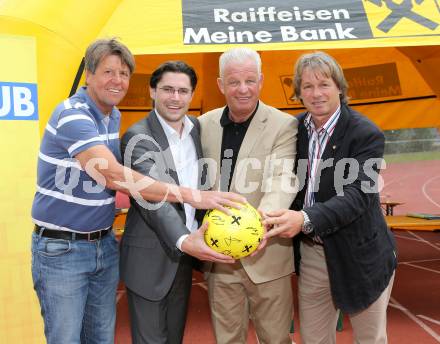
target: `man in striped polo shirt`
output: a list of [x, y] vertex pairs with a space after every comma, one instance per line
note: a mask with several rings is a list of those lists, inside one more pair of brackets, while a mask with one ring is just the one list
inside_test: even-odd
[[[32, 209], [32, 218], [35, 225], [32, 241], [32, 271], [34, 284], [40, 303], [45, 326], [45, 333], [48, 343], [114, 343], [114, 336], [116, 288], [119, 279], [118, 266], [119, 255], [117, 242], [112, 231], [115, 211], [114, 200], [115, 189], [151, 201], [187, 202], [195, 208], [213, 208], [224, 209], [224, 205], [233, 205], [235, 201], [243, 201], [242, 197], [231, 194], [205, 191], [199, 192], [183, 187], [157, 182], [127, 168], [120, 164], [121, 158], [119, 147], [120, 112], [116, 107], [126, 94], [135, 65], [134, 57], [127, 47], [114, 39], [102, 39], [94, 42], [88, 47], [85, 58], [86, 84], [74, 95], [57, 106], [47, 124], [39, 153], [37, 187]], [[194, 245], [205, 249], [199, 239]]]
[[347, 105], [347, 84], [341, 67], [332, 57], [322, 52], [314, 52], [300, 57], [296, 64], [294, 77], [295, 95], [308, 110], [299, 116], [297, 156], [297, 170], [307, 167], [301, 175], [305, 180], [305, 188], [298, 193], [290, 210], [281, 210], [266, 214], [272, 217], [265, 221], [267, 226], [276, 225], [266, 236], [294, 237], [298, 280], [298, 294], [301, 342], [305, 344], [336, 344], [336, 327], [339, 309], [350, 317], [355, 342], [365, 344], [387, 343], [386, 322], [386, 312], [397, 264], [394, 237], [387, 227], [380, 205], [379, 194], [379, 171], [381, 167], [385, 141], [383, 133], [373, 122]]

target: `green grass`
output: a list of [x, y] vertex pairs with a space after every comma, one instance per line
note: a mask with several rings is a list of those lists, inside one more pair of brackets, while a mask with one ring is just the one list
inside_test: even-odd
[[384, 158], [387, 163], [402, 162], [424, 161], [429, 160], [440, 160], [440, 152], [436, 151], [431, 151], [429, 152], [406, 153], [394, 154], [389, 154], [384, 156]]

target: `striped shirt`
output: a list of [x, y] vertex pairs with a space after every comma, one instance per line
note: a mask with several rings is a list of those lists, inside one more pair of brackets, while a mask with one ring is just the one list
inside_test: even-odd
[[114, 220], [115, 207], [114, 202], [115, 192], [100, 185], [83, 170], [75, 157], [79, 153], [95, 145], [106, 145], [112, 152], [118, 161], [121, 161], [119, 142], [120, 112], [115, 106], [110, 115], [106, 116], [101, 112], [87, 94], [85, 86], [74, 95], [58, 105], [52, 114], [47, 124], [40, 148], [37, 169], [37, 186], [32, 208], [32, 219], [35, 224], [48, 228], [78, 232], [87, 232], [99, 230], [110, 227]]
[[319, 167], [320, 160], [327, 144], [333, 132], [340, 115], [340, 106], [336, 111], [322, 127], [317, 129], [313, 121], [310, 113], [307, 114], [304, 123], [307, 129], [309, 141], [308, 154], [308, 175], [309, 175], [304, 204], [304, 207], [311, 207], [315, 202], [315, 194], [318, 190], [316, 184], [317, 174]]

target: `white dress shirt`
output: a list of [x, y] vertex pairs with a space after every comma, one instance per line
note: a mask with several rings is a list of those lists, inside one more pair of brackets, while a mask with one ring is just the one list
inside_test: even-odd
[[[181, 135], [164, 120], [156, 109], [155, 110], [158, 115], [158, 119], [165, 133], [175, 165], [180, 185], [194, 189], [198, 189], [198, 166], [197, 155], [194, 143], [190, 133], [194, 126], [190, 119], [186, 116], [184, 118], [182, 131]], [[184, 207], [186, 219], [186, 227], [192, 232], [198, 229], [197, 222], [195, 218], [195, 209], [190, 204], [184, 203]], [[185, 234], [180, 237], [176, 243], [176, 247], [181, 251], [181, 244], [189, 234]]]

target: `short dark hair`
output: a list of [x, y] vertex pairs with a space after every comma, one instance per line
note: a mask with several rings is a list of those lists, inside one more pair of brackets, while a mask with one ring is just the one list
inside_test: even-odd
[[196, 88], [197, 82], [197, 76], [195, 70], [189, 65], [183, 61], [168, 61], [161, 64], [152, 74], [150, 80], [150, 86], [152, 89], [156, 89], [157, 85], [160, 81], [165, 73], [169, 72], [176, 73], [183, 73], [189, 76], [192, 89], [193, 92]]
[[129, 69], [131, 75], [134, 71], [135, 67], [135, 60], [132, 54], [128, 48], [123, 44], [119, 42], [115, 37], [110, 39], [99, 39], [90, 44], [86, 51], [85, 58], [85, 69], [94, 74], [98, 65], [103, 58], [110, 55], [116, 55], [120, 57], [122, 62], [127, 65]]

